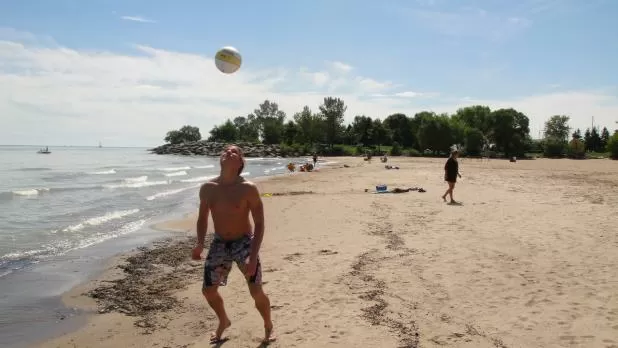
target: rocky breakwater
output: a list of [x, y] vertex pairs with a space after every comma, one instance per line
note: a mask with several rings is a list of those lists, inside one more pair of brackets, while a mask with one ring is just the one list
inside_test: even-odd
[[[190, 142], [178, 144], [165, 144], [149, 150], [151, 153], [166, 155], [180, 155], [189, 156], [193, 155], [206, 156], [219, 156], [223, 150], [227, 143], [197, 141], [199, 142]], [[285, 157], [279, 145], [267, 145], [256, 143], [235, 143], [242, 148], [246, 157]]]

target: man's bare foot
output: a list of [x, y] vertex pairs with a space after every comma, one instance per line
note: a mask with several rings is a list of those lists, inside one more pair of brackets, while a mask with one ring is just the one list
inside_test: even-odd
[[446, 196], [442, 196], [443, 201], [446, 202]]
[[262, 341], [263, 344], [268, 344], [275, 341], [276, 340], [276, 336], [274, 335], [273, 330], [274, 329], [272, 323], [271, 323], [270, 327], [265, 327], [265, 335]]
[[220, 323], [216, 331], [215, 332], [211, 334], [210, 342], [213, 343], [217, 343], [222, 341], [226, 341], [222, 337], [224, 331], [231, 326], [231, 321], [228, 319]]

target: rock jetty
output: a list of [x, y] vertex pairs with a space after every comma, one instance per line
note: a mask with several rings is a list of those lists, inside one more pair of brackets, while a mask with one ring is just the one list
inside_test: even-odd
[[[208, 142], [202, 141], [177, 144], [165, 144], [148, 150], [151, 152], [157, 154], [190, 156], [194, 155], [203, 156], [219, 156], [228, 143]], [[240, 142], [242, 143], [234, 143], [241, 147], [246, 157], [285, 157], [279, 145], [267, 145], [256, 143], [252, 143]]]

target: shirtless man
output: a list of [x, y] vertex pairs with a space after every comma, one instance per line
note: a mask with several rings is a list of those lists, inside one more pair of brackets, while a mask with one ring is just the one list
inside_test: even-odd
[[[264, 232], [264, 215], [262, 202], [256, 185], [240, 176], [244, 167], [243, 153], [239, 147], [231, 145], [224, 150], [220, 158], [221, 171], [218, 177], [202, 185], [200, 192], [200, 205], [197, 223], [197, 245], [193, 248], [192, 255], [193, 260], [200, 260], [203, 251], [209, 213], [212, 212], [215, 234], [208, 251], [204, 269], [203, 294], [220, 321], [218, 327], [211, 337], [211, 343], [221, 342], [223, 333], [231, 324], [225, 310], [223, 300], [218, 292], [218, 287], [226, 285], [228, 275], [234, 261], [244, 274], [248, 283], [250, 293], [254, 300], [256, 307], [264, 321], [265, 334], [262, 342], [266, 344], [275, 340], [271, 318], [269, 298], [262, 289], [262, 271], [258, 255]], [[253, 216], [254, 228], [252, 233], [249, 212]]]

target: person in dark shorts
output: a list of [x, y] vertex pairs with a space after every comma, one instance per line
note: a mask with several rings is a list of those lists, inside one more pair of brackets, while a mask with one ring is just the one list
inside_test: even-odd
[[313, 155], [313, 165], [315, 169], [317, 162], [318, 158], [317, 153], [314, 152]]
[[449, 187], [442, 197], [442, 198], [446, 203], [446, 196], [449, 195], [451, 204], [455, 204], [457, 203], [453, 198], [453, 193], [456, 182], [458, 177], [461, 178], [461, 175], [459, 174], [457, 158], [459, 154], [457, 150], [453, 150], [451, 154], [444, 167], [445, 172], [444, 179], [448, 184]]
[[[218, 287], [227, 285], [227, 278], [235, 262], [244, 275], [256, 307], [263, 319], [265, 332], [261, 343], [267, 344], [275, 340], [269, 297], [264, 292], [262, 286], [262, 268], [259, 256], [259, 252], [264, 233], [264, 210], [260, 194], [256, 185], [241, 176], [244, 166], [244, 157], [241, 148], [232, 145], [225, 148], [220, 159], [221, 171], [219, 176], [203, 184], [199, 192], [200, 204], [197, 225], [197, 244], [192, 251], [192, 258], [200, 261], [204, 246], [209, 216], [211, 214], [215, 232], [206, 257], [202, 292], [208, 303], [219, 319], [219, 325], [211, 337], [211, 344], [223, 341], [223, 332], [232, 324], [224, 308], [223, 300], [218, 291]], [[253, 231], [250, 220], [250, 214], [253, 219]]]

